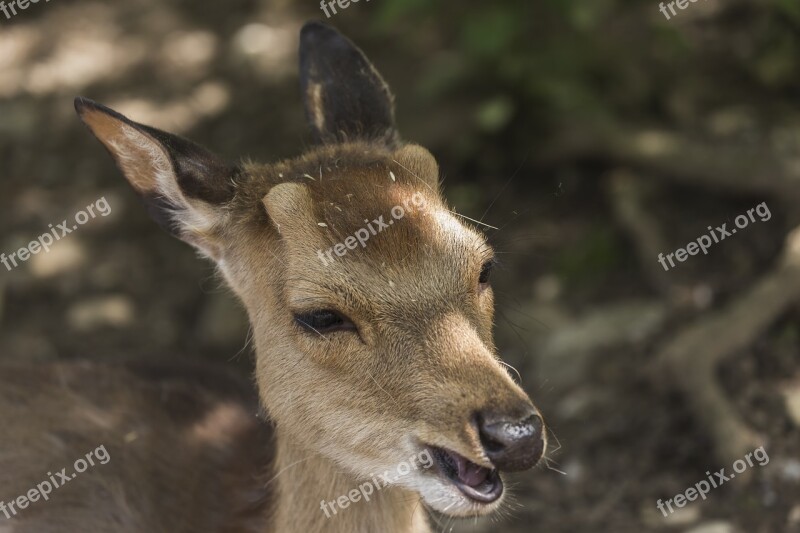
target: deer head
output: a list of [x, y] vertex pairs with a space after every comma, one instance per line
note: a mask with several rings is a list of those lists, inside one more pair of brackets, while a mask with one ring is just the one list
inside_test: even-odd
[[524, 470], [536, 464], [546, 448], [543, 422], [534, 405], [501, 364], [492, 339], [493, 295], [489, 279], [494, 261], [493, 251], [483, 236], [452, 213], [440, 196], [438, 163], [425, 148], [400, 142], [394, 125], [393, 98], [385, 82], [359, 49], [329, 26], [311, 22], [301, 33], [302, 93], [316, 145], [301, 157], [269, 165], [224, 162], [195, 143], [135, 122], [87, 99], [75, 100], [80, 118], [106, 147], [154, 217], [163, 227], [213, 260], [246, 307], [255, 332], [257, 380], [262, 401], [275, 425], [281, 445], [319, 457], [355, 480], [368, 479], [427, 449], [435, 460], [436, 468], [418, 469], [392, 482], [402, 490], [417, 493], [429, 507], [452, 516], [483, 515], [499, 506], [504, 488], [499, 472]]

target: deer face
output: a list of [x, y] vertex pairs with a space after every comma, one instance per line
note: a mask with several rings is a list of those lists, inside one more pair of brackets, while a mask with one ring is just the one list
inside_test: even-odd
[[78, 113], [114, 156], [124, 173], [165, 227], [217, 261], [224, 276], [243, 301], [253, 323], [257, 348], [257, 378], [262, 399], [280, 433], [310, 452], [325, 456], [360, 480], [391, 472], [414, 456], [431, 458], [431, 463], [394, 478], [391, 483], [419, 493], [428, 506], [455, 517], [488, 513], [499, 505], [504, 488], [498, 472], [528, 469], [540, 459], [546, 446], [542, 418], [499, 361], [492, 341], [493, 303], [490, 275], [495, 256], [482, 235], [450, 212], [438, 192], [438, 165], [426, 149], [398, 143], [394, 127], [391, 94], [380, 76], [353, 44], [326, 25], [310, 24], [302, 31], [301, 69], [307, 114], [320, 146], [296, 160], [268, 166], [226, 164], [190, 142], [133, 122], [85, 99], [77, 101]]

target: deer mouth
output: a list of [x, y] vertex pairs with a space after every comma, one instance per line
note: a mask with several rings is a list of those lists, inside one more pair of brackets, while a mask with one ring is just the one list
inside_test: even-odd
[[494, 503], [503, 493], [504, 486], [497, 469], [483, 467], [472, 462], [457, 453], [440, 448], [430, 447], [431, 451], [440, 473], [452, 483], [463, 494], [471, 500], [483, 504]]

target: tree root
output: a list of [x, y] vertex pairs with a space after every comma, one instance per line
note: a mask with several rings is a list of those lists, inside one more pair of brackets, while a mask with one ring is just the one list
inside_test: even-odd
[[[782, 254], [777, 266], [763, 276], [752, 286], [733, 300], [722, 310], [704, 315], [681, 331], [658, 350], [654, 361], [659, 377], [669, 375], [669, 385], [677, 386], [689, 403], [691, 410], [707, 430], [714, 444], [717, 457], [728, 465], [764, 443], [763, 438], [745, 423], [719, 383], [716, 372], [720, 361], [751, 346], [761, 334], [794, 304], [800, 301], [800, 226], [787, 236]], [[659, 268], [654, 259], [666, 247], [660, 225], [646, 207], [651, 192], [649, 183], [630, 171], [621, 170], [611, 173], [609, 196], [616, 217], [633, 241], [647, 279], [672, 304], [674, 312], [686, 307], [685, 294], [689, 288], [679, 286]]]
[[717, 364], [723, 359], [752, 345], [762, 333], [793, 305], [800, 301], [800, 226], [788, 235], [779, 264], [726, 307], [687, 327], [658, 351], [656, 361], [658, 368], [668, 372], [683, 393], [702, 424], [707, 427], [719, 459], [730, 463], [763, 444], [763, 439], [744, 422], [721, 388], [716, 375]]
[[648, 128], [617, 123], [591, 125], [581, 124], [581, 128], [565, 129], [543, 148], [540, 158], [546, 164], [583, 157], [604, 159], [642, 171], [665, 180], [720, 190], [735, 194], [751, 194], [768, 196], [779, 199], [791, 205], [800, 199], [800, 167], [791, 159], [777, 155], [773, 146], [765, 142], [734, 142], [694, 137], [678, 130]]

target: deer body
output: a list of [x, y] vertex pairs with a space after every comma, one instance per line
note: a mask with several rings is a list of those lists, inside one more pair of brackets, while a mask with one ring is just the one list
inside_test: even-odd
[[[267, 528], [273, 489], [265, 481], [274, 458], [270, 426], [257, 418], [258, 404], [247, 383], [227, 375], [219, 369], [190, 364], [173, 367], [162, 365], [109, 365], [87, 362], [31, 365], [0, 365], [0, 422], [4, 430], [0, 446], [0, 514], [0, 533], [124, 532], [177, 532], [204, 531], [264, 533]], [[75, 461], [101, 445], [108, 451], [107, 463], [96, 463], [72, 479]], [[58, 475], [64, 469], [68, 481]], [[18, 498], [31, 494], [27, 502]]]
[[[74, 417], [130, 422], [80, 426], [81, 444], [100, 438], [123, 443], [109, 448], [113, 460], [125, 461], [125, 427], [138, 424], [143, 434], [158, 434], [160, 425], [171, 425], [141, 453], [130, 455], [135, 463], [150, 464], [149, 481], [137, 485], [133, 472], [99, 468], [82, 474], [65, 491], [96, 482], [107, 494], [97, 509], [79, 509], [85, 523], [122, 524], [113, 531], [398, 532], [429, 532], [425, 507], [453, 517], [486, 515], [501, 506], [503, 490], [500, 472], [530, 469], [543, 455], [546, 445], [542, 418], [499, 361], [492, 341], [493, 299], [488, 279], [494, 255], [483, 236], [454, 216], [439, 195], [437, 161], [422, 147], [401, 143], [394, 127], [392, 96], [379, 74], [351, 42], [327, 26], [312, 22], [301, 34], [301, 76], [306, 109], [317, 146], [301, 157], [271, 165], [229, 164], [189, 141], [137, 123], [91, 101], [79, 98], [75, 105], [82, 120], [105, 146], [159, 224], [212, 259], [248, 311], [255, 341], [257, 394], [270, 423], [255, 417], [256, 408], [243, 397], [193, 376], [174, 378], [206, 401], [184, 425], [163, 418], [165, 406], [146, 394], [156, 385], [137, 375], [120, 373], [118, 388], [129, 393], [104, 411], [95, 404], [83, 410], [80, 392], [72, 389], [67, 397], [17, 409], [33, 417], [46, 417], [65, 409]], [[435, 468], [414, 470], [393, 480], [370, 498], [330, 514], [323, 512], [325, 502], [344, 495], [413, 455], [425, 452], [435, 459]], [[23, 518], [0, 523], [0, 533], [59, 530], [54, 506], [39, 504], [37, 529], [27, 529]], [[235, 503], [198, 508], [172, 496], [186, 493], [189, 479], [198, 480], [194, 493], [205, 502], [224, 491]], [[0, 443], [0, 471], [19, 471], [6, 463], [24, 445]], [[25, 457], [25, 473], [36, 472], [48, 449], [34, 448]], [[335, 261], [319, 261], [318, 250], [336, 250]], [[148, 516], [149, 529], [140, 527], [130, 516]], [[63, 443], [62, 458], [82, 451]], [[15, 487], [26, 487], [27, 475], [14, 475]], [[174, 503], [169, 510], [156, 507], [155, 501]], [[33, 379], [26, 385], [33, 395], [38, 384]], [[218, 525], [227, 511], [227, 527]], [[61, 429], [73, 420], [65, 415]], [[0, 403], [9, 403], [0, 389]]]

